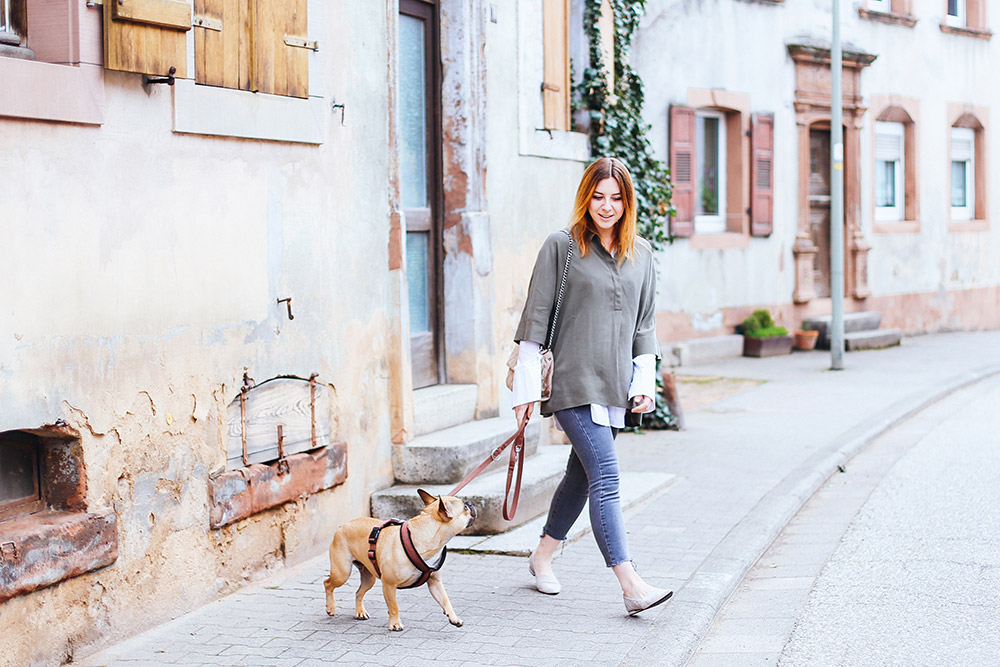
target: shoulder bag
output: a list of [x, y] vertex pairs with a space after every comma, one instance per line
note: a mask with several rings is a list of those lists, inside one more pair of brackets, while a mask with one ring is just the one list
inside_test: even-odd
[[[541, 362], [541, 401], [547, 401], [551, 397], [553, 370], [553, 364], [552, 345], [554, 341], [555, 330], [564, 293], [570, 264], [574, 251], [574, 243], [572, 235], [569, 231], [562, 230], [568, 235], [569, 241], [566, 261], [564, 265], [556, 298], [553, 316], [550, 325], [545, 344], [540, 350]], [[507, 389], [513, 389], [514, 370], [518, 362], [519, 343], [514, 348], [506, 363], [508, 370], [506, 380]]]

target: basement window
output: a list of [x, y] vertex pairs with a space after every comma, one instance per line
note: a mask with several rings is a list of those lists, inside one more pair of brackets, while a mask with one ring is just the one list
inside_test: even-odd
[[29, 512], [42, 508], [40, 485], [39, 446], [35, 437], [16, 432], [7, 437], [4, 446], [0, 446], [0, 518]]
[[86, 475], [78, 433], [62, 422], [40, 428], [0, 432], [0, 603], [10, 599], [110, 565], [117, 559], [117, 539], [116, 516], [113, 510], [89, 511], [86, 505]]
[[327, 489], [346, 480], [347, 472], [346, 443], [333, 440], [331, 417], [333, 386], [318, 381], [315, 373], [308, 379], [291, 376], [280, 376], [257, 384], [244, 373], [243, 386], [227, 410], [226, 470], [221, 470], [209, 479], [210, 527], [219, 528], [300, 497]]

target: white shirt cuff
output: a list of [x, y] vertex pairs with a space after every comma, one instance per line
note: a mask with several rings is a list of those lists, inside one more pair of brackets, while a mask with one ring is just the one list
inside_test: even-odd
[[540, 344], [533, 341], [520, 341], [518, 353], [518, 362], [514, 369], [513, 385], [512, 390], [513, 395], [512, 406], [517, 406], [535, 402], [541, 400], [541, 367]]
[[654, 407], [645, 412], [649, 412], [655, 409], [656, 375], [656, 358], [654, 354], [645, 354], [636, 356], [633, 360], [633, 373], [628, 395], [629, 400], [636, 396], [647, 396], [654, 399]]

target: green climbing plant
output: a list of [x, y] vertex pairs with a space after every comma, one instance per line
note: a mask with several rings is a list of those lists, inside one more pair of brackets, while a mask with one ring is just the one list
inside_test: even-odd
[[[601, 0], [586, 0], [584, 11], [584, 28], [589, 44], [588, 61], [582, 72], [582, 79], [575, 89], [575, 108], [586, 110], [589, 116], [590, 153], [592, 157], [613, 156], [621, 158], [629, 167], [636, 190], [638, 231], [656, 250], [673, 241], [668, 220], [676, 212], [671, 204], [672, 190], [669, 170], [664, 163], [654, 157], [648, 134], [651, 127], [642, 120], [644, 94], [642, 80], [629, 63], [631, 45], [646, 4], [646, 0], [609, 0], [614, 14], [613, 90], [609, 91], [608, 80], [600, 48], [601, 41], [598, 20], [601, 13]], [[663, 398], [662, 378], [658, 368], [655, 410], [644, 416], [643, 428], [658, 429], [677, 429], [677, 419], [668, 409]]]
[[614, 16], [614, 48], [613, 52], [614, 88], [610, 91], [601, 53], [598, 21], [601, 11], [601, 0], [586, 0], [584, 11], [584, 27], [589, 43], [588, 61], [582, 72], [582, 80], [576, 87], [577, 107], [589, 113], [590, 150], [592, 157], [611, 156], [619, 157], [628, 165], [635, 184], [638, 214], [638, 232], [657, 249], [673, 241], [669, 231], [669, 217], [675, 213], [671, 203], [672, 193], [669, 170], [664, 163], [654, 157], [648, 134], [651, 127], [642, 120], [644, 97], [642, 80], [629, 64], [631, 45], [647, 0], [610, 0]]

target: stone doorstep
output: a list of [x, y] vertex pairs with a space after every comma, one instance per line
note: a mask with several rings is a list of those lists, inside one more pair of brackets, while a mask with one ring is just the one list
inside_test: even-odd
[[[490, 419], [472, 421], [417, 437], [408, 444], [392, 446], [392, 463], [396, 481], [407, 484], [456, 484], [479, 465], [498, 446], [516, 431], [516, 421], [511, 417], [499, 417]], [[525, 451], [528, 458], [536, 453], [541, 431], [540, 420], [529, 422], [525, 435]], [[507, 465], [509, 448], [483, 474]]]
[[[855, 312], [853, 313], [845, 313], [843, 319], [845, 333], [873, 330], [877, 330], [881, 323], [882, 315], [877, 312]], [[829, 347], [829, 330], [832, 323], [832, 314], [805, 319], [802, 324], [811, 329], [819, 331], [819, 344]]]
[[[528, 556], [537, 544], [547, 518], [545, 513], [505, 533], [491, 536], [459, 535], [448, 544], [450, 548], [467, 552]], [[620, 493], [623, 512], [639, 506], [651, 498], [665, 491], [676, 480], [676, 475], [658, 472], [623, 472], [621, 476], [621, 488]], [[585, 506], [579, 517], [570, 530], [566, 541], [573, 542], [591, 531], [588, 506]]]
[[845, 348], [849, 351], [871, 349], [880, 349], [893, 346], [900, 345], [902, 337], [902, 331], [898, 329], [881, 329], [873, 331], [856, 332], [845, 335]]
[[413, 392], [414, 410], [414, 437], [445, 429], [474, 420], [478, 393], [478, 386], [469, 384], [441, 384], [418, 389]]
[[743, 336], [738, 334], [733, 334], [686, 340], [662, 344], [668, 352], [665, 356], [665, 361], [671, 366], [688, 366], [694, 364], [704, 363], [742, 356], [743, 350]]
[[[525, 459], [519, 505], [514, 522], [505, 521], [502, 516], [507, 469], [485, 472], [467, 485], [458, 495], [474, 504], [478, 513], [478, 519], [467, 534], [484, 535], [501, 533], [546, 511], [552, 495], [564, 472], [570, 449], [568, 445], [548, 445], [538, 449], [538, 453]], [[373, 493], [371, 501], [371, 516], [382, 519], [413, 517], [423, 509], [423, 504], [417, 493], [418, 487], [436, 495], [448, 493], [454, 485], [398, 485]]]

